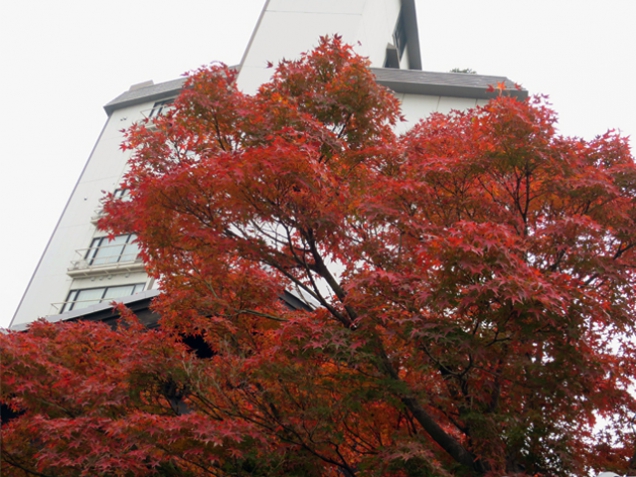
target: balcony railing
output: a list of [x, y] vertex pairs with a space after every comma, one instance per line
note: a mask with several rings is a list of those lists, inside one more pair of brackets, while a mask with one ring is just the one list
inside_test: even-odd
[[117, 274], [137, 272], [144, 270], [143, 262], [139, 256], [139, 250], [135, 243], [126, 243], [124, 244], [112, 244], [89, 248], [79, 249], [75, 251], [79, 258], [75, 260], [71, 261], [71, 266], [67, 269], [67, 274], [72, 277], [88, 277], [102, 275], [106, 273], [111, 274]]
[[131, 296], [144, 290], [146, 283], [135, 283], [133, 284], [117, 285], [83, 289], [76, 289], [70, 291], [66, 301], [62, 302], [52, 303], [52, 306], [56, 309], [59, 314], [73, 310], [86, 308], [90, 306]]

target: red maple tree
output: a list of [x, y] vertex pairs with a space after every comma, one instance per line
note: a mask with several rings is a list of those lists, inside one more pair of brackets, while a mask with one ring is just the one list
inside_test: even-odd
[[[401, 118], [397, 99], [375, 81], [366, 61], [333, 37], [297, 61], [283, 61], [255, 96], [244, 95], [235, 86], [236, 72], [223, 66], [204, 67], [190, 76], [172, 111], [157, 119], [151, 129], [140, 123], [127, 131], [124, 148], [135, 151], [122, 187], [130, 190], [130, 202], [109, 198], [101, 226], [115, 233], [136, 233], [149, 274], [161, 281], [162, 294], [153, 305], [162, 317], [160, 330], [146, 330], [128, 315], [117, 330], [89, 323], [34, 324], [27, 333], [2, 335], [2, 400], [20, 415], [2, 428], [3, 475], [200, 475], [307, 476], [582, 475], [592, 469], [626, 470], [635, 448], [632, 427], [636, 402], [630, 391], [635, 378], [636, 170], [625, 139], [611, 132], [590, 141], [558, 136], [554, 114], [541, 98], [521, 101], [502, 95], [481, 108], [434, 115], [398, 138], [391, 127]], [[286, 289], [316, 305], [313, 311], [287, 309], [278, 297]], [[201, 337], [211, 349], [209, 358], [198, 357], [183, 341], [183, 335]]]

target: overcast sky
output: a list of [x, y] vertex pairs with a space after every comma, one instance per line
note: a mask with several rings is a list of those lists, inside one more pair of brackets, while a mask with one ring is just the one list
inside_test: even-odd
[[[0, 242], [1, 285], [0, 326], [8, 324], [107, 117], [102, 106], [136, 83], [151, 79], [157, 82], [169, 80], [199, 66], [214, 61], [238, 64], [265, 0], [110, 0], [106, 2], [79, 0], [4, 0], [0, 9], [0, 90], [4, 96], [0, 109], [0, 155], [3, 167], [0, 176], [0, 212], [2, 231]], [[416, 0], [424, 71], [447, 71], [453, 68], [470, 68], [482, 74], [507, 76], [533, 93], [550, 95], [563, 134], [590, 138], [613, 127], [632, 137], [636, 132], [636, 96], [632, 90], [636, 53], [636, 0], [575, 0]]]

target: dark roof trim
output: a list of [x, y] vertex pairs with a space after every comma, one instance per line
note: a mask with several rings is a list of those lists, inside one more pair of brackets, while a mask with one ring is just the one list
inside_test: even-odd
[[398, 93], [482, 99], [489, 99], [498, 96], [498, 91], [492, 92], [487, 91], [490, 85], [496, 88], [502, 82], [505, 86], [504, 94], [521, 99], [527, 98], [528, 92], [524, 89], [517, 90], [514, 83], [506, 77], [467, 74], [461, 73], [445, 73], [385, 68], [371, 68], [378, 83], [391, 89]]
[[153, 101], [157, 101], [177, 96], [180, 92], [186, 79], [187, 78], [181, 78], [154, 85], [147, 86], [129, 90], [123, 93], [104, 106], [105, 112], [110, 116], [114, 110], [142, 103]]
[[[121, 302], [137, 316], [141, 323], [148, 328], [152, 328], [157, 327], [160, 315], [151, 310], [150, 306], [155, 297], [159, 295], [159, 290], [148, 290], [129, 297], [119, 298], [113, 301]], [[77, 316], [67, 317], [60, 315], [61, 320], [70, 321], [84, 321], [103, 322], [114, 327], [121, 314], [116, 309], [111, 306], [110, 302], [104, 302], [94, 309], [90, 307], [76, 311]], [[69, 314], [74, 312], [72, 310]]]
[[[152, 84], [152, 81], [138, 85], [134, 85], [127, 91], [123, 93], [105, 105], [104, 108], [109, 116], [115, 110], [143, 103], [154, 101], [158, 101], [178, 96], [182, 89], [188, 77], [183, 77], [177, 79], [157, 84]], [[235, 65], [228, 68], [238, 71], [240, 71], [240, 66]]]
[[[110, 302], [104, 302], [91, 306], [48, 317], [48, 321], [61, 321], [72, 320], [81, 318], [86, 320], [92, 317], [102, 315], [105, 311], [109, 316], [113, 316], [113, 308]], [[118, 298], [114, 301], [121, 303], [133, 310], [138, 309], [140, 303], [148, 303], [153, 299], [160, 294], [160, 290], [147, 290], [130, 296]]]
[[[489, 99], [495, 97], [498, 92], [488, 93], [487, 90], [490, 85], [495, 86], [500, 83], [506, 84], [505, 93], [511, 96], [524, 99], [529, 95], [525, 89], [517, 90], [512, 81], [502, 76], [492, 76], [457, 73], [444, 73], [413, 70], [404, 70], [389, 68], [371, 68], [379, 84], [387, 87], [398, 93], [419, 94], [439, 96], [462, 97], [480, 99]], [[179, 95], [186, 78], [180, 78], [167, 82], [133, 89], [125, 92], [103, 107], [110, 116], [114, 110], [142, 103], [170, 98]], [[412, 0], [403, 0], [407, 3]]]
[[[102, 303], [56, 315], [51, 315], [46, 318], [50, 322], [73, 321], [83, 321], [102, 322], [114, 327], [121, 316], [119, 312], [111, 305], [112, 301]], [[158, 289], [144, 291], [131, 296], [118, 298], [114, 301], [123, 304], [134, 313], [142, 324], [149, 329], [159, 326], [160, 315], [151, 309], [151, 302], [161, 293]], [[303, 298], [298, 292], [285, 290], [279, 297], [284, 304], [291, 310], [313, 311], [320, 305], [309, 297]], [[14, 331], [26, 331], [31, 323], [24, 323], [10, 329]]]
[[[52, 322], [81, 320], [94, 321], [107, 321], [110, 319], [116, 319], [120, 316], [108, 301], [91, 306], [55, 315], [50, 315], [46, 317], [47, 321]], [[126, 297], [117, 298], [115, 301], [122, 303], [135, 312], [147, 309], [150, 303], [161, 291], [155, 289], [153, 290], [148, 290]], [[26, 330], [31, 323], [22, 323], [10, 328], [13, 331], [21, 331]]]
[[422, 67], [417, 16], [415, 4], [415, 0], [402, 0], [401, 4], [403, 20], [404, 27], [406, 31], [407, 41], [407, 51], [409, 66], [409, 70], [421, 70]]

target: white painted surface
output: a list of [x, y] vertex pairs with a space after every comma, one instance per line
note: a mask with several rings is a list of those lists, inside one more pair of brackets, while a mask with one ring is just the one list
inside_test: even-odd
[[118, 186], [131, 153], [120, 151], [122, 139], [121, 129], [128, 127], [134, 122], [143, 119], [142, 111], [152, 108], [154, 101], [142, 105], [116, 110], [108, 119], [100, 136], [61, 217], [12, 321], [11, 326], [18, 326], [41, 317], [58, 314], [61, 309], [58, 304], [65, 301], [71, 289], [89, 288], [149, 282], [145, 273], [135, 273], [107, 272], [98, 277], [73, 279], [66, 273], [72, 262], [78, 258], [76, 250], [89, 248], [94, 236], [103, 236], [104, 232], [98, 232], [91, 219], [99, 208], [101, 199], [105, 192], [113, 192]]
[[238, 80], [239, 88], [248, 93], [254, 93], [260, 85], [270, 79], [273, 69], [267, 69], [267, 61], [275, 64], [282, 59], [297, 59], [302, 52], [311, 50], [317, 45], [321, 36], [338, 34], [342, 36], [344, 42], [354, 45], [357, 52], [370, 58], [372, 66], [383, 67], [387, 43], [393, 43], [392, 37], [400, 10], [400, 0], [270, 0], [263, 13], [258, 29], [254, 34], [244, 57]]
[[399, 133], [403, 133], [407, 131], [421, 120], [427, 117], [434, 112], [447, 113], [454, 109], [457, 110], [463, 110], [477, 106], [478, 100], [470, 98], [455, 98], [439, 96], [420, 95], [410, 94], [398, 94], [397, 96], [401, 103], [403, 116], [405, 117], [406, 121], [398, 123], [395, 129]]

